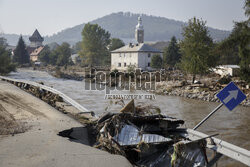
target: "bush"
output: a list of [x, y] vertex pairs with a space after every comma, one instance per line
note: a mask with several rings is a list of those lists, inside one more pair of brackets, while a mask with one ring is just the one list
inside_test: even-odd
[[16, 65], [11, 62], [10, 52], [6, 51], [4, 47], [0, 46], [0, 74], [7, 74], [12, 71], [15, 71]]
[[111, 71], [110, 74], [111, 77], [115, 77], [118, 72], [118, 71], [119, 70], [115, 69]]
[[112, 72], [117, 73], [119, 72], [117, 71], [119, 70], [115, 69], [113, 70], [112, 71]]
[[135, 65], [129, 65], [127, 68], [128, 73], [136, 72], [135, 71]]
[[151, 61], [151, 67], [153, 68], [160, 69], [162, 66], [162, 59], [160, 55], [153, 55]]

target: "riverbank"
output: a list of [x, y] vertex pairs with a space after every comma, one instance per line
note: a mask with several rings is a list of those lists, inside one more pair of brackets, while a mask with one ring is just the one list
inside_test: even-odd
[[[178, 96], [186, 98], [200, 100], [210, 102], [220, 102], [220, 101], [216, 96], [216, 94], [224, 88], [227, 84], [222, 85], [217, 82], [214, 82], [214, 83], [210, 85], [202, 84], [203, 83], [197, 84], [183, 84], [183, 81], [163, 81], [165, 82], [157, 83], [156, 90], [152, 92], [162, 95]], [[250, 89], [248, 88], [243, 84], [242, 85], [240, 81], [234, 80], [236, 84], [244, 93], [247, 97], [241, 104], [241, 105], [249, 107], [250, 105]]]
[[[222, 79], [217, 75], [212, 75], [204, 76], [199, 78], [201, 82], [194, 84], [188, 83], [185, 78], [181, 75], [173, 71], [168, 72], [164, 81], [156, 83], [156, 89], [150, 92], [160, 95], [177, 96], [186, 98], [199, 100], [211, 102], [219, 102], [219, 100], [215, 95], [228, 84], [221, 84], [219, 80]], [[85, 69], [80, 67], [75, 67], [61, 68], [57, 68], [52, 66], [48, 66], [45, 68], [37, 68], [40, 70], [46, 71], [53, 76], [59, 78], [74, 80], [80, 81], [84, 79], [90, 80], [92, 81], [93, 79], [85, 74]], [[229, 78], [238, 85], [247, 97], [241, 104], [241, 105], [250, 107], [250, 91], [249, 86], [238, 78]], [[105, 83], [108, 85], [116, 85], [113, 83]], [[111, 82], [114, 82], [114, 79], [112, 78]]]
[[81, 135], [85, 141], [85, 145], [64, 138], [57, 135], [60, 131], [74, 127], [83, 127], [82, 124], [61, 112], [60, 112], [41, 100], [11, 84], [0, 80], [0, 114], [5, 121], [6, 122], [0, 122], [2, 127], [3, 123], [6, 125], [14, 123], [13, 121], [20, 125], [24, 125], [24, 129], [21, 131], [13, 131], [13, 126], [4, 126], [7, 133], [0, 135], [0, 166], [10, 167], [25, 166], [29, 167], [38, 166], [49, 166], [62, 167], [71, 166], [75, 167], [80, 166], [122, 166], [126, 167], [131, 166], [129, 162], [124, 157], [116, 155], [112, 155], [106, 152], [88, 146], [86, 139], [88, 138], [86, 130]]
[[78, 66], [68, 66], [67, 68], [63, 67], [59, 67], [48, 65], [49, 66], [34, 67], [32, 68], [33, 70], [44, 71], [48, 72], [51, 75], [57, 78], [68, 79], [72, 80], [81, 81], [84, 79], [85, 73], [85, 69]]

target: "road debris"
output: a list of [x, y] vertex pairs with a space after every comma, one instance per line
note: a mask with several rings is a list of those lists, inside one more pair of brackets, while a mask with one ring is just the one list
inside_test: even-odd
[[207, 165], [207, 159], [205, 150], [206, 140], [204, 139], [196, 141], [191, 141], [177, 134], [179, 127], [184, 124], [185, 121], [163, 115], [162, 115], [157, 107], [149, 106], [143, 106], [141, 105], [135, 106], [133, 99], [118, 113], [108, 113], [99, 118], [99, 119], [96, 123], [91, 125], [91, 131], [93, 136], [95, 136], [96, 140], [93, 146], [100, 149], [107, 151], [113, 154], [117, 154], [125, 156], [130, 162], [136, 166], [159, 167], [179, 167], [188, 166], [192, 167], [203, 166]]

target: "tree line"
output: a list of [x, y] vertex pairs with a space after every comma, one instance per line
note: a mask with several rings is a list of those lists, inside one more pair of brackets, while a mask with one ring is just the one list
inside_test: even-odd
[[15, 71], [16, 66], [13, 62], [12, 64], [11, 58], [11, 54], [10, 51], [6, 49], [7, 45], [8, 45], [6, 39], [1, 37], [0, 38], [0, 74], [2, 75], [7, 74], [12, 71]]
[[53, 65], [62, 66], [72, 65], [73, 63], [71, 59], [70, 58], [72, 51], [69, 44], [65, 42], [60, 45], [58, 45], [54, 48], [52, 48], [47, 45], [44, 46], [44, 48], [39, 55], [39, 60], [45, 64], [49, 64]]
[[89, 23], [85, 25], [83, 30], [82, 31], [82, 37], [81, 48], [79, 52], [80, 55], [82, 59], [82, 63], [85, 65], [92, 66], [99, 66], [110, 65], [111, 58], [111, 54], [110, 52], [125, 45], [123, 41], [117, 38], [112, 38], [111, 40], [110, 36], [111, 36], [109, 32], [103, 29], [98, 25], [96, 24], [91, 24]]

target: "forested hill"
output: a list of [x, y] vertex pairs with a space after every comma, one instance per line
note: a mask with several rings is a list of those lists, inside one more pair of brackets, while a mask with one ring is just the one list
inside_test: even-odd
[[[145, 31], [145, 41], [169, 41], [174, 34], [177, 38], [181, 38], [182, 27], [187, 23], [162, 17], [151, 16], [147, 15], [141, 15], [143, 24]], [[90, 22], [91, 23], [96, 23], [111, 33], [112, 37], [122, 38], [126, 43], [134, 39], [134, 34], [135, 28], [139, 14], [137, 14], [118, 12], [120, 13], [114, 13], [97, 19]], [[46, 36], [45, 39], [45, 43], [57, 42], [58, 43], [67, 42], [73, 44], [81, 40], [81, 32], [85, 24], [84, 23], [70, 28], [68, 28], [50, 37]], [[218, 41], [223, 39], [228, 36], [230, 32], [216, 29], [209, 27], [210, 34], [214, 40]], [[10, 44], [9, 38], [7, 39]]]

